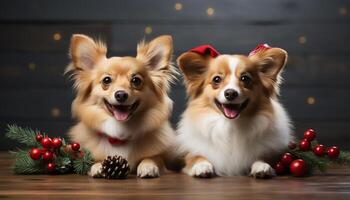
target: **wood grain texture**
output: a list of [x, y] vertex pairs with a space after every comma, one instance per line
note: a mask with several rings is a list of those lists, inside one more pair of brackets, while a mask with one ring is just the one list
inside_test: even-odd
[[[132, 23], [101, 24], [97, 23], [65, 24], [1, 24], [0, 29], [0, 52], [16, 51], [27, 52], [59, 52], [66, 53], [69, 46], [70, 38], [73, 33], [80, 33], [87, 34], [95, 38], [101, 38], [105, 40], [109, 46], [109, 50], [120, 52], [134, 52], [136, 48], [137, 43], [144, 38], [150, 39], [163, 34], [169, 34], [173, 36], [175, 49], [178, 52], [184, 52], [198, 45], [209, 44], [213, 45], [219, 52], [227, 54], [248, 54], [258, 44], [267, 43], [273, 46], [282, 47], [291, 54], [296, 55], [325, 55], [343, 55], [349, 53], [350, 41], [347, 39], [350, 34], [350, 26], [346, 23], [316, 23], [311, 25], [299, 24], [283, 24], [261, 25], [249, 24], [237, 25], [228, 23], [200, 24], [170, 24], [147, 23]], [[60, 41], [53, 40], [53, 34], [60, 33], [62, 37]], [[147, 35], [144, 29], [149, 26], [152, 28], [152, 33]], [[305, 43], [299, 43], [299, 37], [305, 37]]]
[[[112, 41], [111, 50], [134, 50], [135, 42], [144, 37], [144, 30], [146, 26], [152, 27], [152, 33], [146, 36], [146, 38], [155, 37], [162, 34], [172, 34], [174, 41], [174, 46], [176, 50], [182, 52], [187, 51], [193, 47], [205, 44], [209, 44], [215, 47], [221, 54], [247, 54], [259, 44], [267, 43], [272, 46], [280, 47], [288, 51], [290, 54], [297, 55], [319, 54], [324, 55], [343, 55], [350, 51], [348, 47], [350, 42], [347, 38], [350, 33], [350, 26], [347, 26], [348, 23], [341, 24], [331, 23], [316, 23], [311, 25], [299, 24], [277, 24], [267, 25], [245, 24], [241, 25], [221, 23], [208, 24], [170, 24], [114, 24], [112, 28], [112, 34], [116, 39]], [[302, 43], [299, 42], [300, 37], [304, 37], [306, 42]]]
[[[164, 22], [171, 21], [190, 22], [223, 20], [236, 22], [240, 23], [245, 22], [264, 22], [268, 21], [275, 22], [291, 22], [296, 21], [308, 23], [318, 20], [330, 20], [337, 21], [350, 19], [349, 15], [339, 15], [338, 11], [339, 7], [344, 7], [349, 6], [350, 2], [341, 0], [335, 0], [331, 1], [325, 0], [310, 0], [306, 1], [300, 0], [266, 0], [262, 1], [246, 0], [222, 0], [218, 2], [214, 2], [210, 0], [194, 0], [190, 1], [182, 0], [168, 0], [163, 2], [159, 1], [149, 0], [128, 1], [116, 0], [105, 0], [102, 2], [98, 0], [78, 0], [72, 1], [66, 0], [62, 0], [58, 2], [50, 2], [43, 0], [38, 0], [32, 3], [32, 1], [8, 0], [4, 0], [0, 2], [0, 18], [6, 20], [21, 20], [25, 21], [36, 20], [45, 21], [60, 20], [62, 21], [67, 20], [86, 21], [90, 20], [101, 21], [147, 21], [157, 21]], [[214, 15], [209, 16], [205, 13], [208, 7], [212, 7], [215, 11]], [[173, 8], [177, 2], [183, 5], [181, 11], [177, 11]]]
[[46, 175], [19, 176], [13, 175], [9, 169], [9, 165], [11, 161], [6, 153], [0, 153], [0, 199], [82, 199], [86, 200], [91, 199], [167, 199], [171, 200], [184, 199], [198, 200], [215, 199], [219, 200], [234, 199], [240, 199], [244, 200], [253, 199], [257, 200], [276, 199], [283, 199], [290, 200], [301, 199], [316, 200], [327, 199], [348, 200], [350, 197], [350, 169], [345, 167], [333, 167], [327, 173], [305, 178], [297, 178], [286, 176], [279, 177], [268, 180], [258, 180], [248, 177], [217, 177], [210, 179], [205, 179], [193, 178], [186, 175], [169, 172], [159, 178], [153, 179], [138, 179], [132, 176], [125, 180], [115, 180], [93, 179], [86, 176], [72, 175], [58, 175], [54, 176]]
[[[60, 52], [63, 54], [67, 55], [71, 36], [76, 33], [87, 34], [94, 38], [109, 41], [111, 37], [111, 25], [103, 23], [73, 24], [58, 23], [50, 24], [21, 24], [11, 23], [9, 24], [2, 24], [0, 27], [0, 42], [1, 44], [0, 51], [9, 52], [13, 51], [28, 52], [53, 52], [51, 53]], [[59, 39], [54, 39], [54, 34], [59, 34]]]

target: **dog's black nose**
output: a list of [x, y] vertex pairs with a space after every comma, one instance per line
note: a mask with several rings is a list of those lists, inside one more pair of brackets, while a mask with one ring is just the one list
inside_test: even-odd
[[233, 89], [228, 89], [224, 91], [225, 98], [230, 101], [231, 101], [238, 97], [238, 95], [239, 95], [237, 91]]
[[126, 101], [128, 97], [128, 93], [122, 90], [120, 90], [116, 92], [115, 95], [115, 99], [120, 103], [122, 103]]

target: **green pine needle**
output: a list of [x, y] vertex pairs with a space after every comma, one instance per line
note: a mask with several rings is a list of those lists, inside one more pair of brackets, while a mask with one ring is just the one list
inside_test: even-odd
[[19, 149], [18, 151], [12, 151], [10, 152], [15, 160], [13, 165], [12, 168], [15, 174], [39, 174], [43, 173], [43, 168], [41, 165], [43, 164], [39, 161], [34, 161], [29, 155], [28, 151], [23, 150]]
[[38, 147], [39, 145], [39, 144], [36, 140], [36, 135], [38, 132], [36, 129], [35, 131], [29, 128], [22, 128], [16, 125], [8, 125], [6, 135], [7, 138], [14, 140], [29, 147]]
[[333, 161], [335, 162], [335, 163], [343, 165], [350, 165], [350, 152], [344, 151], [340, 151], [340, 153], [337, 159]]
[[[23, 145], [23, 149], [18, 149], [15, 151], [9, 151], [14, 159], [14, 163], [11, 168], [15, 174], [43, 174], [48, 172], [46, 167], [46, 163], [42, 159], [38, 160], [34, 160], [30, 157], [29, 153], [30, 149], [34, 148], [42, 148], [41, 144], [36, 141], [36, 136], [39, 131], [28, 128], [22, 128], [16, 125], [8, 125], [6, 135], [6, 137], [15, 141]], [[93, 163], [93, 159], [92, 155], [89, 151], [85, 150], [75, 153], [84, 153], [84, 157], [78, 158], [70, 152], [64, 150], [67, 144], [63, 137], [62, 140], [62, 146], [60, 149], [54, 150], [56, 155], [55, 159], [53, 161], [56, 165], [56, 170], [52, 173], [70, 173], [74, 172], [80, 174], [86, 174], [88, 170], [89, 170]]]
[[312, 173], [313, 169], [316, 168], [320, 171], [323, 172], [325, 172], [327, 168], [331, 163], [331, 161], [330, 160], [323, 157], [320, 157], [316, 155], [311, 151], [303, 151], [297, 150], [293, 150], [289, 152], [294, 155], [296, 157], [304, 160], [306, 163], [307, 164], [309, 173]]
[[83, 175], [87, 174], [87, 173], [90, 169], [93, 163], [94, 163], [92, 155], [89, 151], [85, 150], [82, 152], [85, 152], [84, 156], [80, 157], [82, 158], [77, 158], [77, 159], [73, 161], [73, 165], [74, 171], [75, 173]]

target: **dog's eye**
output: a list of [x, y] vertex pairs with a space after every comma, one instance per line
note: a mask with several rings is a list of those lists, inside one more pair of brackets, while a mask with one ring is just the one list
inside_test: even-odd
[[141, 78], [140, 78], [136, 76], [134, 76], [133, 78], [132, 76], [131, 82], [132, 86], [136, 88], [137, 88], [141, 85], [142, 81]]
[[219, 76], [215, 76], [212, 81], [213, 81], [214, 84], [219, 84], [222, 80], [223, 79]]
[[250, 84], [251, 80], [249, 76], [245, 75], [241, 75], [240, 79], [243, 83], [247, 85]]
[[104, 77], [102, 81], [103, 84], [105, 85], [109, 85], [112, 81], [111, 77], [107, 77], [109, 76], [105, 77]]

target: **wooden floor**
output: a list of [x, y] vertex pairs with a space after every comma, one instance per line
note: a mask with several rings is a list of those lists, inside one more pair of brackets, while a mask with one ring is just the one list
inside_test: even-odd
[[280, 177], [268, 180], [257, 180], [247, 177], [235, 177], [227, 178], [219, 177], [211, 179], [201, 179], [189, 177], [185, 175], [172, 173], [163, 175], [161, 178], [140, 180], [133, 176], [125, 180], [116, 180], [94, 179], [86, 176], [72, 175], [43, 175], [21, 176], [13, 175], [9, 169], [9, 163], [11, 162], [7, 153], [0, 153], [0, 199], [75, 199], [136, 199], [140, 200], [145, 199], [184, 199], [195, 200], [216, 199], [214, 200], [227, 199], [292, 199], [296, 200], [309, 199], [339, 199], [350, 200], [350, 168], [342, 167], [334, 167], [325, 174], [306, 178]]

